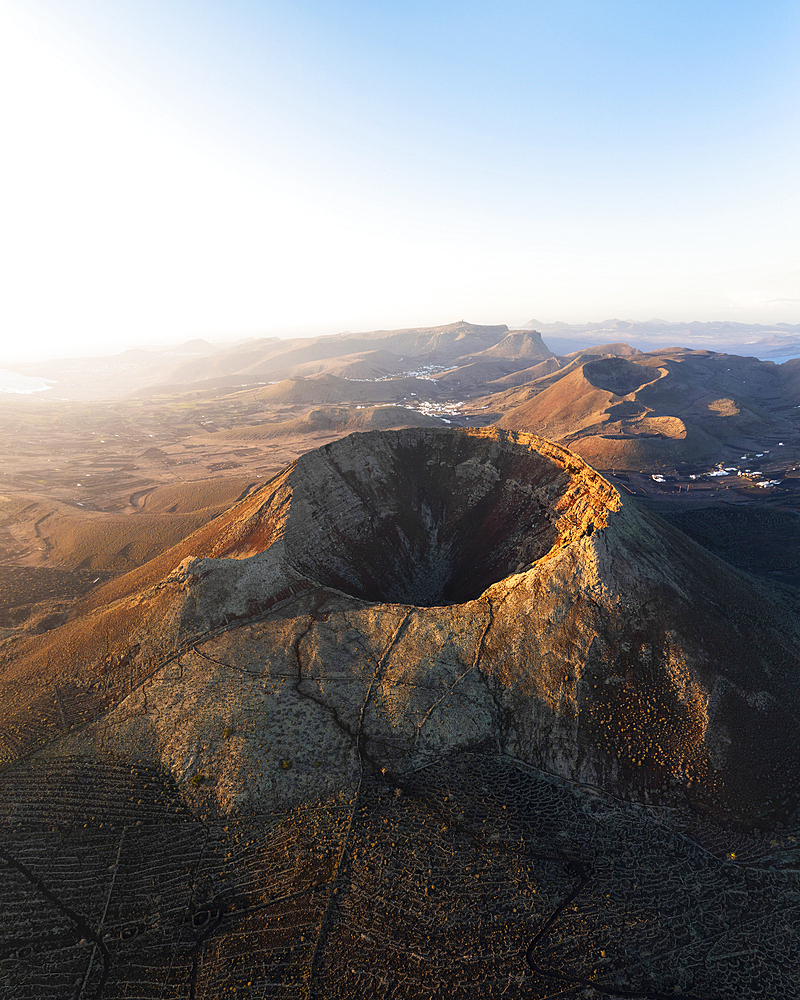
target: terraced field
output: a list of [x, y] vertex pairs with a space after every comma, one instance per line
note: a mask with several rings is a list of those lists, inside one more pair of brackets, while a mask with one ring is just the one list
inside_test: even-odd
[[604, 996], [659, 1000], [742, 1000], [793, 995], [800, 956], [800, 909], [795, 850], [783, 842], [727, 835], [704, 829], [680, 832], [667, 811], [648, 811], [492, 754], [460, 754], [386, 783], [366, 780], [352, 799], [322, 801], [290, 812], [201, 822], [161, 774], [136, 761], [86, 759], [75, 744], [18, 766], [0, 776], [0, 858], [5, 917], [0, 934], [0, 983], [5, 998], [183, 998], [420, 998], [526, 997], [535, 1000]]

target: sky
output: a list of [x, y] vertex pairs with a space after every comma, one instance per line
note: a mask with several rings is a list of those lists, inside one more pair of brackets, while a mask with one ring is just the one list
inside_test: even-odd
[[326, 0], [0, 0], [0, 357], [64, 356], [203, 337], [216, 342], [272, 334], [286, 336], [448, 323], [583, 322], [608, 318], [800, 323], [800, 4], [795, 0], [493, 0]]

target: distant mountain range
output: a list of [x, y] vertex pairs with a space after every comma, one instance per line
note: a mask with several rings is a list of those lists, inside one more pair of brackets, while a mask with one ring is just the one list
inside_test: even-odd
[[[462, 427], [491, 422], [505, 428], [539, 434], [572, 448], [598, 468], [660, 469], [688, 464], [731, 461], [744, 453], [769, 451], [783, 441], [783, 455], [800, 454], [798, 359], [782, 363], [795, 344], [800, 355], [800, 326], [755, 327], [726, 322], [678, 324], [657, 320], [637, 323], [613, 319], [595, 325], [537, 324], [541, 329], [510, 330], [506, 325], [475, 325], [462, 320], [448, 325], [291, 339], [261, 338], [218, 347], [196, 340], [161, 352], [139, 349], [100, 359], [66, 359], [17, 367], [22, 373], [56, 381], [51, 396], [95, 400], [128, 397], [173, 399], [195, 393], [238, 396], [251, 393], [253, 406], [271, 410], [248, 428], [240, 424], [224, 432], [248, 440], [328, 430], [332, 436], [370, 427], [427, 425], [456, 420]], [[269, 409], [281, 406], [303, 408], [283, 415]]]
[[[326, 374], [351, 379], [371, 379], [400, 375], [414, 375], [420, 369], [433, 366], [441, 370], [474, 361], [490, 361], [495, 377], [553, 354], [534, 330], [510, 334], [507, 325], [482, 326], [461, 321], [441, 326], [287, 339], [274, 337], [260, 338], [214, 348], [205, 341], [194, 341], [162, 351], [137, 349], [102, 358], [59, 359], [14, 365], [13, 371], [57, 381], [57, 395], [73, 398], [98, 399], [156, 387], [166, 391], [184, 390], [193, 386], [229, 388], [239, 385]], [[503, 372], [497, 371], [497, 359], [506, 359], [514, 363]]]
[[730, 321], [688, 322], [672, 322], [655, 318], [641, 322], [615, 319], [579, 324], [569, 324], [561, 322], [545, 323], [534, 319], [525, 324], [523, 329], [534, 329], [547, 337], [549, 345], [558, 353], [566, 353], [599, 343], [622, 339], [643, 350], [672, 346], [694, 347], [763, 358], [800, 354], [800, 325], [781, 323], [767, 325], [739, 323]]

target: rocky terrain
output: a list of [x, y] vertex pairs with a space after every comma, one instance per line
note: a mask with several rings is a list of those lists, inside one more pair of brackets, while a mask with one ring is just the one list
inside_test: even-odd
[[502, 415], [499, 426], [534, 430], [570, 446], [598, 468], [669, 469], [738, 460], [743, 452], [757, 452], [789, 446], [796, 449], [796, 361], [781, 366], [740, 357], [682, 350], [657, 353], [598, 357], [581, 354], [558, 371], [538, 377], [531, 386], [516, 390], [516, 398], [528, 397]]
[[[42, 630], [10, 630], [2, 645], [2, 847], [10, 921], [0, 971], [7, 996], [461, 996], [720, 998], [792, 995], [800, 950], [800, 885], [797, 879], [800, 624], [798, 594], [743, 574], [637, 503], [568, 449], [518, 430], [436, 428], [354, 434], [308, 453], [158, 556], [87, 591], [66, 617]], [[615, 360], [574, 366], [599, 392], [621, 397], [638, 392], [653, 366]]]

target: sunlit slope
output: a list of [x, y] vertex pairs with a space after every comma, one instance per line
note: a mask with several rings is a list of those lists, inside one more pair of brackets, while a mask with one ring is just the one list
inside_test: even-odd
[[381, 350], [384, 368], [394, 354], [398, 366], [390, 365], [393, 371], [409, 370], [405, 360], [441, 363], [484, 350], [502, 341], [509, 331], [505, 325], [487, 326], [459, 322], [438, 327], [340, 334], [322, 337], [280, 340], [269, 338], [253, 341], [222, 351], [211, 357], [194, 358], [175, 366], [161, 381], [170, 384], [193, 383], [209, 379], [236, 378], [249, 382], [265, 379], [285, 378], [297, 374], [306, 374], [308, 367], [342, 356]]
[[100, 511], [34, 496], [15, 495], [0, 499], [0, 511], [5, 516], [18, 543], [27, 546], [28, 555], [23, 560], [26, 565], [57, 567], [70, 570], [85, 569], [116, 573], [125, 572], [154, 558], [221, 513], [259, 483], [251, 477], [230, 477], [162, 485], [145, 490], [132, 496], [129, 508], [123, 513]]
[[432, 381], [414, 378], [403, 378], [372, 381], [349, 379], [327, 374], [305, 377], [296, 377], [282, 380], [257, 391], [256, 398], [265, 403], [283, 403], [298, 404], [311, 403], [320, 404], [350, 402], [394, 402], [414, 396], [421, 398], [437, 397], [436, 386]]
[[312, 441], [319, 436], [325, 437], [375, 429], [396, 429], [415, 426], [426, 427], [442, 427], [445, 421], [441, 417], [427, 415], [401, 406], [364, 406], [359, 407], [329, 406], [319, 406], [296, 418], [266, 423], [254, 426], [239, 426], [220, 432], [220, 440], [226, 439], [258, 442], [276, 438], [299, 437]]
[[790, 372], [769, 363], [732, 356], [677, 350], [649, 355], [636, 355], [634, 360], [614, 356], [590, 360], [582, 355], [560, 371], [539, 378], [528, 392], [529, 398], [505, 413], [499, 421], [499, 426], [541, 433], [567, 445], [599, 468], [634, 468], [685, 461], [718, 461], [747, 449], [763, 450], [763, 443], [777, 437], [791, 439], [798, 435], [793, 411], [798, 393]]
[[[51, 685], [58, 683], [62, 705], [75, 703], [75, 720], [111, 710], [102, 726], [122, 755], [132, 745], [183, 787], [195, 774], [188, 746], [204, 746], [205, 808], [227, 814], [246, 800], [287, 805], [350, 785], [356, 730], [371, 766], [401, 773], [437, 756], [488, 744], [531, 764], [626, 795], [668, 802], [684, 801], [740, 821], [789, 815], [796, 806], [800, 641], [797, 610], [790, 601], [720, 561], [677, 530], [627, 500], [575, 455], [540, 438], [500, 431], [410, 430], [352, 435], [302, 457], [269, 483], [156, 559], [96, 592], [70, 623], [16, 645], [4, 672], [4, 714], [10, 722], [3, 751], [8, 760], [57, 732], [60, 716]], [[262, 746], [269, 744], [296, 762], [291, 775], [274, 774], [268, 784], [248, 784]], [[256, 703], [261, 704], [257, 734], [233, 747], [220, 735]]]

